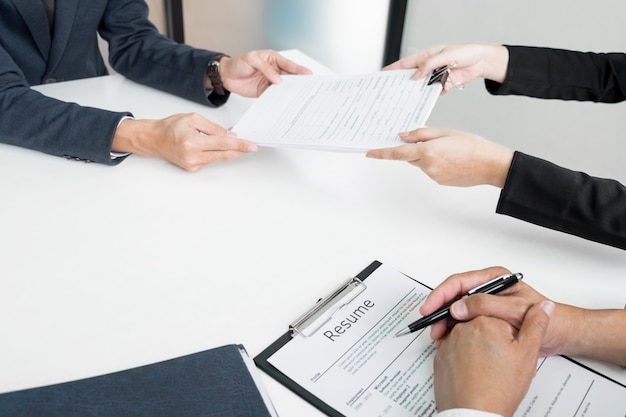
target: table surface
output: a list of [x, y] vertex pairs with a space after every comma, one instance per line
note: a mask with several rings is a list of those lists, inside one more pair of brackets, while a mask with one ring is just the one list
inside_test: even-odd
[[[315, 301], [377, 259], [433, 287], [452, 273], [499, 264], [524, 273], [526, 282], [553, 299], [587, 307], [623, 308], [626, 298], [626, 258], [623, 251], [494, 214], [499, 191], [489, 187], [457, 188], [439, 186], [417, 169], [406, 163], [365, 159], [364, 154], [269, 148], [190, 173], [159, 159], [132, 155], [118, 167], [77, 162], [7, 145], [0, 145], [0, 286], [0, 392], [50, 384], [121, 370], [231, 343], [243, 343], [251, 355], [256, 355], [287, 329], [287, 325]], [[197, 112], [225, 126], [232, 126], [253, 100], [235, 96], [221, 109], [208, 108], [156, 91], [116, 75], [39, 87], [45, 94], [86, 105], [133, 112], [139, 118], [160, 118], [174, 113]], [[320, 416], [317, 410], [268, 377], [263, 377], [279, 415]], [[320, 72], [327, 71], [304, 55], [291, 51], [291, 57]], [[620, 377], [616, 368], [606, 368]]]

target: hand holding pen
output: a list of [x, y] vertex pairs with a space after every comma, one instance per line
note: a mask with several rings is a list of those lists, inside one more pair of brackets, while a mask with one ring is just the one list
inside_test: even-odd
[[[495, 294], [508, 288], [519, 282], [524, 276], [520, 273], [514, 273], [500, 276], [469, 291], [465, 296], [470, 296], [477, 293], [490, 294]], [[434, 323], [443, 319], [450, 317], [450, 303], [448, 305], [440, 309], [409, 324], [407, 327], [396, 333], [395, 337], [397, 337], [417, 331], [429, 326]]]

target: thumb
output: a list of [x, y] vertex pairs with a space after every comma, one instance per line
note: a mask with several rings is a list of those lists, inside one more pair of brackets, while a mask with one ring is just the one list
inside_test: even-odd
[[520, 344], [533, 346], [539, 349], [547, 332], [549, 326], [550, 318], [555, 308], [555, 304], [551, 301], [545, 300], [532, 306], [526, 314], [523, 321], [518, 334], [518, 340]]

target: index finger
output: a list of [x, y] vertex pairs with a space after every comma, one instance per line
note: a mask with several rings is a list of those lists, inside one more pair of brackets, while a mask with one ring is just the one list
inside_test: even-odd
[[256, 151], [259, 148], [257, 144], [248, 140], [235, 137], [228, 135], [221, 136], [215, 135], [206, 135], [200, 132], [194, 141], [196, 150], [204, 152], [213, 151], [234, 151], [243, 153]]
[[371, 150], [366, 153], [366, 156], [370, 158], [389, 160], [408, 161], [414, 161], [419, 159], [419, 149], [413, 144], [404, 144], [395, 147], [387, 148], [383, 148]]
[[199, 132], [208, 135], [227, 136], [227, 130], [223, 127], [207, 119], [201, 115], [196, 113], [187, 115], [188, 123]]
[[452, 64], [453, 60], [446, 51], [445, 46], [439, 45], [426, 49], [419, 53], [399, 60], [385, 67], [384, 70], [393, 69], [405, 69], [416, 68], [417, 70], [413, 76], [414, 79], [419, 79], [430, 73], [437, 68], [445, 67]]
[[423, 65], [423, 64], [428, 58], [437, 54], [442, 50], [442, 46], [436, 46], [421, 51], [417, 53], [398, 60], [395, 62], [384, 67], [383, 70], [398, 69], [404, 69], [417, 68]]
[[406, 69], [417, 68], [421, 62], [425, 59], [420, 56], [423, 54], [414, 55], [407, 57], [403, 58], [383, 67], [382, 70], [393, 70]]
[[510, 273], [510, 271], [502, 267], [490, 267], [485, 269], [456, 274], [452, 275], [445, 280], [431, 292], [420, 309], [421, 315], [427, 315], [448, 304], [459, 297], [467, 294], [472, 289], [498, 276]]
[[279, 54], [278, 54], [276, 62], [281, 72], [287, 74], [309, 75], [313, 73], [310, 69], [304, 66], [298, 64], [290, 60]]

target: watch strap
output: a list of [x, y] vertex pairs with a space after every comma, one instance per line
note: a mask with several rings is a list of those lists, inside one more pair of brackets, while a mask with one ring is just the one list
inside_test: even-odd
[[208, 64], [207, 75], [211, 83], [214, 93], [221, 96], [226, 95], [226, 92], [223, 85], [220, 72], [220, 59], [224, 57], [228, 57], [228, 55], [222, 54], [216, 54], [213, 58]]

